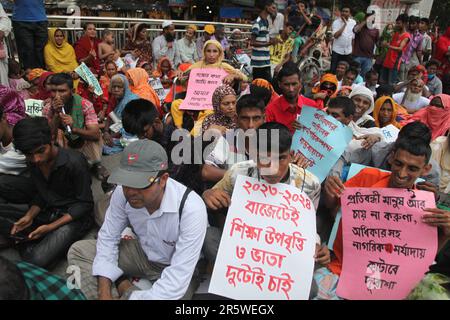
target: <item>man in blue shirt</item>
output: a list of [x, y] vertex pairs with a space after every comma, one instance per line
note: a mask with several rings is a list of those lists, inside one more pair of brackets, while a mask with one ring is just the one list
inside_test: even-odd
[[12, 19], [14, 33], [18, 50], [19, 59], [24, 69], [45, 68], [45, 63], [43, 53], [43, 51], [48, 39], [48, 30], [47, 32], [48, 23], [43, 0], [15, 0]]

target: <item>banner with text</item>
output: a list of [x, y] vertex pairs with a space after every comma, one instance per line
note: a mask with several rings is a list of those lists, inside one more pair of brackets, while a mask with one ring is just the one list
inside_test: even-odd
[[26, 99], [25, 101], [24, 99], [26, 109], [25, 110], [26, 114], [32, 117], [38, 117], [42, 116], [42, 114], [44, 106], [44, 101], [42, 100], [30, 99]]
[[218, 68], [203, 68], [201, 69], [194, 69], [190, 71], [189, 79], [186, 97], [180, 105], [180, 110], [213, 110], [212, 101], [212, 97], [216, 88], [222, 85], [222, 81], [227, 75], [225, 70]]
[[309, 107], [303, 107], [301, 114], [298, 118], [299, 123], [302, 125], [302, 129], [296, 131], [293, 137], [291, 149], [309, 160], [309, 165], [308, 170], [318, 177], [321, 182], [327, 177], [331, 169], [345, 150], [351, 140], [353, 135], [351, 129], [345, 126], [335, 119], [324, 112], [315, 108]]
[[103, 91], [100, 85], [98, 80], [88, 67], [83, 63], [82, 63], [74, 70], [90, 87], [91, 85], [94, 89], [94, 93], [98, 96], [99, 96], [103, 95]]
[[314, 260], [316, 237], [316, 222], [314, 205], [307, 195], [295, 187], [285, 184], [270, 185], [260, 182], [256, 179], [241, 175], [237, 178], [220, 245], [208, 292], [235, 299], [268, 300], [293, 300], [308, 299], [313, 275]]
[[421, 280], [434, 260], [437, 250], [437, 228], [426, 225], [420, 220], [424, 213], [423, 208], [435, 208], [434, 193], [416, 190], [396, 189], [347, 188], [341, 198], [342, 212], [343, 254], [343, 267], [337, 289], [338, 296], [347, 299], [380, 300], [384, 299], [397, 300], [406, 298], [409, 293]]

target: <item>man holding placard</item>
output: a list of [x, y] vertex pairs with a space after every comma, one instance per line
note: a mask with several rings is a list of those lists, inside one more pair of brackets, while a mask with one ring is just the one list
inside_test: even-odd
[[[279, 183], [284, 183], [297, 187], [308, 195], [316, 209], [318, 206], [320, 191], [320, 184], [317, 178], [307, 170], [300, 168], [291, 162], [291, 154], [290, 149], [292, 138], [287, 128], [280, 124], [271, 122], [261, 125], [257, 131], [257, 148], [256, 162], [252, 160], [238, 163], [234, 165], [226, 172], [224, 177], [211, 189], [205, 191], [202, 196], [208, 208], [212, 211], [230, 207], [231, 200], [237, 177], [240, 175], [251, 177], [267, 183], [271, 185]], [[214, 262], [216, 258], [220, 240], [221, 232], [219, 228], [210, 227], [207, 231], [204, 248], [208, 260]], [[316, 247], [316, 262], [325, 265], [329, 262], [329, 254], [328, 249], [324, 246], [320, 246], [320, 240]], [[264, 148], [267, 142], [267, 149]], [[275, 149], [277, 145], [279, 149]]]
[[[324, 194], [326, 206], [337, 211], [341, 204], [341, 196], [345, 191], [346, 188], [393, 188], [410, 190], [414, 193], [416, 179], [421, 176], [426, 175], [431, 169], [429, 162], [431, 155], [431, 150], [428, 144], [419, 139], [411, 139], [399, 139], [396, 143], [392, 154], [389, 159], [391, 166], [391, 172], [383, 172], [377, 169], [365, 169], [351, 179], [346, 182], [345, 185], [332, 183], [327, 180], [324, 187]], [[324, 279], [332, 280], [335, 283], [327, 293], [322, 292], [322, 297], [336, 297], [336, 285], [341, 274], [348, 266], [342, 263], [344, 258], [343, 245], [342, 221], [341, 221], [337, 234], [333, 249], [336, 256], [328, 267], [328, 271], [321, 270]], [[421, 220], [415, 223], [424, 223], [430, 226], [438, 227], [439, 232], [438, 243], [439, 250], [450, 237], [450, 212], [434, 208], [424, 208]], [[391, 248], [386, 247], [386, 250], [392, 254]], [[372, 210], [368, 215], [375, 214]], [[407, 214], [406, 208], [404, 214]]]

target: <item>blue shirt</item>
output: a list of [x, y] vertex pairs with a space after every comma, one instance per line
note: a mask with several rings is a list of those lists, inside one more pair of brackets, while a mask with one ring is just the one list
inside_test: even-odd
[[47, 17], [43, 0], [15, 0], [12, 18], [13, 21], [26, 22], [40, 22], [47, 21]]

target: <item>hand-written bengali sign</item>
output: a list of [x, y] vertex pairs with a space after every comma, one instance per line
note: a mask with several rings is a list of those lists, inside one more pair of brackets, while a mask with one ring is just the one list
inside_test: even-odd
[[386, 142], [391, 143], [396, 141], [400, 130], [396, 127], [393, 125], [389, 125], [387, 126], [382, 128], [381, 130], [383, 135]]
[[348, 188], [341, 197], [342, 211], [343, 253], [343, 267], [337, 289], [338, 296], [347, 299], [384, 299], [397, 300], [406, 298], [409, 293], [420, 281], [434, 260], [437, 249], [437, 229], [421, 222], [421, 216], [425, 213], [422, 209], [435, 207], [434, 194], [425, 191], [401, 189], [390, 189]]
[[87, 66], [84, 63], [80, 63], [82, 64], [74, 70], [88, 85], [93, 87], [94, 89], [94, 93], [98, 96], [99, 96], [103, 95], [103, 91], [96, 77], [95, 76]]
[[151, 77], [150, 79], [149, 77], [149, 85], [154, 89], [157, 94], [159, 98], [161, 103], [165, 100], [166, 97], [168, 92], [165, 90], [160, 79]]
[[309, 107], [303, 107], [298, 120], [302, 126], [302, 129], [296, 131], [293, 137], [291, 149], [309, 160], [309, 170], [318, 177], [321, 182], [325, 179], [333, 166], [337, 161], [344, 151], [352, 138], [352, 134], [351, 130], [332, 117], [321, 111], [315, 108]]
[[220, 245], [208, 292], [235, 299], [276, 299], [291, 300], [308, 299], [313, 273], [316, 232], [315, 210], [312, 202], [307, 195], [295, 187], [285, 184], [268, 185], [250, 177], [239, 176], [235, 184], [231, 205], [228, 212]]
[[44, 101], [40, 100], [32, 99], [29, 99], [25, 100], [25, 105], [26, 109], [25, 110], [26, 114], [32, 117], [38, 117], [42, 116], [42, 114], [44, 106]]
[[213, 110], [212, 101], [212, 97], [216, 88], [222, 85], [222, 80], [228, 75], [223, 69], [217, 68], [205, 68], [203, 69], [194, 69], [190, 71], [189, 79], [186, 97], [180, 106], [180, 110]]

